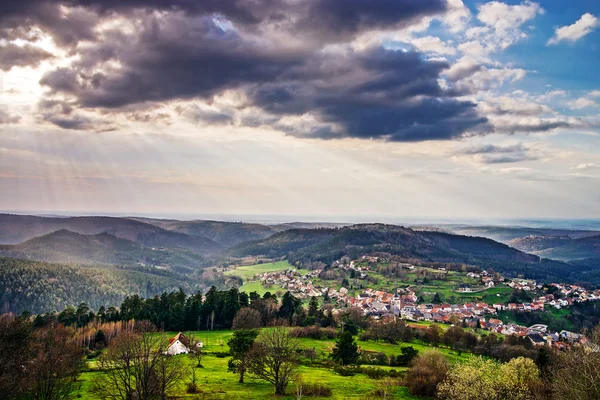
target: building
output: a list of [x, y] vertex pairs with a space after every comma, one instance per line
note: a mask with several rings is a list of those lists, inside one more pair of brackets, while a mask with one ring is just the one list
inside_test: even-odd
[[167, 349], [167, 354], [170, 355], [186, 354], [190, 353], [190, 343], [188, 339], [180, 332], [174, 337], [169, 340], [169, 345]]

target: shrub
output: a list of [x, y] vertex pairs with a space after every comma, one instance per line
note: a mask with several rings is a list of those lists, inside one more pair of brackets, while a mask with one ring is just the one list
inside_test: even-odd
[[331, 387], [327, 386], [326, 384], [316, 383], [301, 383], [302, 394], [306, 396], [323, 397], [332, 397], [332, 391]]
[[425, 396], [431, 397], [435, 395], [438, 385], [445, 379], [448, 372], [448, 363], [445, 357], [441, 352], [434, 350], [429, 350], [414, 359], [412, 366], [408, 374], [406, 382], [410, 393], [414, 395]]
[[325, 339], [335, 339], [337, 336], [337, 331], [333, 328], [324, 328], [314, 325], [312, 326], [292, 328], [290, 332], [290, 335], [296, 338], [309, 338], [318, 340]]

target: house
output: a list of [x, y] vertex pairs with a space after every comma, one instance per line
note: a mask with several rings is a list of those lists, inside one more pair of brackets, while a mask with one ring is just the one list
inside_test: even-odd
[[166, 353], [169, 355], [188, 354], [190, 351], [190, 343], [188, 339], [180, 332], [174, 337], [169, 340], [169, 345]]
[[539, 333], [531, 333], [527, 335], [527, 336], [535, 346], [542, 346], [546, 344], [546, 341], [544, 337]]

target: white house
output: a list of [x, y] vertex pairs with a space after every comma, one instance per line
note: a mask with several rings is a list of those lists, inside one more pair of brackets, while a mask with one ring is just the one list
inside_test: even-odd
[[167, 354], [170, 355], [186, 354], [190, 353], [189, 344], [189, 340], [180, 332], [174, 337], [169, 340], [170, 343], [167, 349]]

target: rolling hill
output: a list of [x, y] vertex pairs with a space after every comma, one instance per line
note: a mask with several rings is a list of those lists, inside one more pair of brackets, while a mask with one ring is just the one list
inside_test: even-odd
[[[531, 238], [526, 242], [529, 247], [537, 246], [539, 249], [534, 250], [536, 254], [542, 257], [550, 258], [560, 260], [572, 260], [596, 258], [600, 258], [600, 235], [596, 235], [574, 239], [570, 238], [563, 238], [560, 240], [549, 240], [545, 238]], [[515, 245], [522, 245], [520, 242]]]
[[180, 272], [189, 271], [195, 269], [205, 261], [202, 256], [185, 249], [153, 249], [125, 239], [118, 238], [108, 233], [101, 233], [94, 235], [84, 235], [63, 229], [38, 237], [29, 240], [17, 245], [0, 245], [0, 256], [60, 263], [71, 263], [83, 265], [133, 265], [168, 266]]
[[111, 306], [120, 304], [126, 296], [136, 294], [147, 297], [167, 291], [177, 290], [181, 287], [189, 293], [201, 288], [197, 281], [190, 280], [178, 274], [166, 273], [159, 275], [129, 270], [100, 268], [81, 268], [60, 264], [4, 258], [0, 258], [0, 304], [3, 312], [20, 313], [25, 310], [35, 313], [51, 312], [84, 302], [96, 310], [101, 306]]
[[95, 235], [101, 233], [107, 233], [119, 238], [135, 242], [147, 247], [168, 248], [183, 248], [201, 254], [207, 254], [214, 253], [224, 247], [218, 243], [205, 237], [188, 235], [180, 232], [170, 231], [154, 225], [126, 218], [108, 217], [45, 217], [5, 214], [0, 214], [0, 244], [16, 244], [60, 230], [66, 230], [84, 235]]
[[571, 275], [570, 266], [564, 263], [541, 259], [537, 256], [526, 253], [486, 238], [455, 235], [441, 232], [419, 231], [392, 225], [364, 224], [334, 229], [299, 229], [285, 231], [259, 241], [244, 243], [229, 249], [225, 253], [232, 256], [263, 255], [270, 257], [285, 257], [292, 263], [305, 263], [319, 261], [327, 264], [345, 255], [355, 257], [374, 252], [384, 252], [408, 258], [416, 258], [426, 261], [434, 261], [473, 264], [486, 268], [491, 268], [510, 276], [521, 274], [536, 279], [550, 280], [555, 279], [578, 279]]
[[212, 221], [208, 220], [198, 220], [186, 221], [142, 218], [131, 218], [134, 220], [139, 221], [157, 226], [167, 230], [194, 236], [198, 236], [208, 238], [216, 242], [225, 247], [233, 246], [243, 242], [263, 239], [281, 231], [278, 227], [253, 223]]
[[584, 230], [556, 229], [520, 227], [498, 226], [446, 226], [444, 228], [455, 234], [473, 236], [479, 236], [488, 238], [508, 245], [510, 241], [531, 236], [550, 237], [560, 237], [579, 238], [596, 235], [600, 234], [598, 231]]

